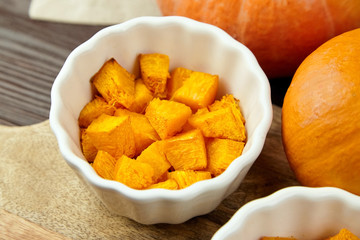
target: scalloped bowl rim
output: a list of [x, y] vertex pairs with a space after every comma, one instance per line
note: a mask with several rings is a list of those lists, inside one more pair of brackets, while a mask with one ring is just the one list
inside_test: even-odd
[[352, 209], [356, 208], [360, 210], [360, 197], [344, 190], [334, 187], [317, 187], [295, 186], [294, 186], [281, 189], [265, 197], [253, 200], [244, 205], [232, 216], [230, 220], [219, 229], [213, 236], [212, 240], [216, 240], [225, 239], [238, 229], [242, 227], [242, 223], [246, 222], [246, 219], [250, 217], [251, 215], [264, 210], [270, 209], [292, 200], [297, 199], [305, 200], [311, 202], [316, 202], [320, 199], [334, 200], [338, 200], [344, 203]]
[[[86, 41], [73, 50], [69, 55], [54, 82], [51, 93], [50, 125], [58, 141], [59, 149], [67, 163], [79, 172], [90, 183], [95, 186], [117, 192], [135, 201], [153, 201], [157, 199], [163, 199], [177, 201], [180, 199], [184, 200], [196, 197], [207, 191], [221, 188], [229, 184], [233, 181], [243, 168], [254, 163], [262, 150], [264, 143], [272, 121], [272, 107], [270, 93], [270, 88], [267, 77], [261, 69], [255, 57], [249, 49], [231, 37], [221, 29], [209, 24], [199, 22], [183, 17], [138, 17], [119, 24], [107, 27], [99, 31]], [[125, 31], [135, 26], [140, 23], [152, 26], [156, 26], [164, 24], [177, 24], [206, 29], [206, 31], [213, 32], [223, 39], [229, 45], [235, 48], [239, 48], [246, 53], [250, 66], [254, 67], [253, 73], [257, 75], [257, 79], [263, 82], [260, 89], [262, 98], [260, 100], [264, 108], [264, 116], [256, 128], [253, 134], [255, 144], [245, 153], [239, 157], [242, 161], [234, 161], [228, 169], [222, 174], [215, 178], [198, 182], [184, 189], [174, 191], [163, 189], [137, 190], [130, 188], [119, 182], [106, 180], [97, 175], [91, 166], [82, 159], [76, 156], [71, 150], [70, 144], [74, 144], [65, 131], [59, 119], [60, 110], [65, 107], [57, 90], [62, 83], [62, 79], [66, 78], [67, 72], [71, 71], [72, 63], [76, 60], [78, 56], [95, 46], [102, 37], [117, 31]]]

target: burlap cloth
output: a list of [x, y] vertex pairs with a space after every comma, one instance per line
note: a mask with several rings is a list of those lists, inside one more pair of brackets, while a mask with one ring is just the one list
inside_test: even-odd
[[[169, 232], [161, 231], [162, 226], [144, 226], [124, 217], [112, 215], [92, 192], [86, 188], [63, 159], [58, 149], [57, 141], [51, 130], [48, 120], [41, 123], [29, 126], [19, 127], [12, 127], [0, 126], [0, 208], [33, 222], [49, 230], [57, 232], [67, 237], [75, 239], [166, 239], [166, 235], [174, 229], [170, 225]], [[139, 234], [138, 228], [142, 228]]]

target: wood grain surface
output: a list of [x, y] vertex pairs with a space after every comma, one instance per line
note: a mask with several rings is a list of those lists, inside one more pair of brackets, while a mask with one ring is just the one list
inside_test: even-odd
[[31, 240], [35, 239], [42, 240], [50, 239], [55, 240], [65, 240], [69, 239], [59, 234], [52, 232], [41, 227], [31, 222], [19, 217], [4, 210], [0, 209], [0, 239], [16, 239]]
[[[31, 0], [0, 0], [0, 125], [17, 126], [29, 125], [41, 122], [48, 119], [50, 106], [50, 92], [53, 81], [60, 70], [68, 54], [76, 47], [105, 26], [92, 26], [64, 24], [31, 20], [28, 16], [28, 10]], [[210, 239], [215, 232], [230, 219], [233, 214], [244, 204], [252, 200], [266, 196], [282, 188], [289, 186], [299, 185], [287, 163], [281, 142], [280, 124], [282, 99], [290, 79], [286, 79], [282, 81], [271, 80], [272, 88], [272, 97], [274, 104], [274, 119], [263, 150], [260, 156], [250, 170], [238, 190], [225, 199], [213, 212], [204, 216], [196, 217], [182, 224], [177, 225], [161, 224], [146, 226], [130, 221], [124, 221], [116, 218], [112, 219], [112, 227], [120, 227], [116, 235], [108, 235], [108, 239]], [[25, 214], [18, 214], [20, 217], [3, 210], [0, 205], [0, 239], [65, 239], [66, 235], [62, 233], [55, 233], [57, 229], [47, 229], [41, 226]], [[86, 222], [78, 222], [83, 227], [77, 232], [72, 234], [72, 239], [87, 239], [80, 236], [85, 236], [88, 230]], [[26, 238], [25, 235], [34, 237]], [[105, 229], [102, 233], [107, 233]], [[31, 233], [35, 235], [27, 235]]]
[[30, 0], [0, 0], [0, 124], [5, 125], [27, 125], [40, 122], [44, 120], [48, 119], [50, 106], [50, 91], [53, 82], [69, 53], [76, 47], [104, 27], [100, 26], [95, 26], [75, 25], [31, 20], [28, 15], [28, 9], [30, 4]]

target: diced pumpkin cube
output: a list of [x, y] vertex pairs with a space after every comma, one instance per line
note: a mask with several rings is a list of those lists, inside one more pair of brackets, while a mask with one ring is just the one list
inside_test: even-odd
[[217, 75], [213, 75], [206, 73], [193, 71], [190, 75], [183, 83], [183, 85], [175, 91], [171, 99], [172, 100], [183, 103], [191, 107], [192, 110], [195, 111], [198, 109], [206, 107], [211, 104], [212, 104], [216, 96], [218, 88], [218, 82], [219, 78]]
[[114, 180], [118, 181], [132, 188], [137, 189], [144, 189], [148, 187], [154, 183], [154, 171], [151, 165], [147, 163], [142, 162], [135, 160], [124, 155], [118, 159], [115, 166], [114, 171]]
[[350, 231], [348, 229], [344, 228], [342, 229], [341, 229], [339, 233], [334, 236], [331, 237], [326, 240], [360, 240], [360, 238], [359, 238]]
[[196, 128], [200, 129], [205, 137], [219, 138], [223, 138], [230, 139], [238, 141], [245, 141], [246, 137], [245, 131], [245, 127], [242, 121], [238, 117], [234, 116], [233, 110], [230, 108], [222, 108], [215, 111], [207, 112], [201, 111], [203, 112], [198, 112], [192, 115], [188, 120], [189, 124]]
[[163, 153], [162, 141], [156, 141], [149, 146], [137, 157], [137, 161], [138, 161], [150, 164], [153, 167], [154, 171], [154, 180], [157, 181], [166, 173], [171, 166], [167, 159], [166, 158], [164, 152]]
[[[184, 125], [182, 131], [182, 133], [189, 132], [187, 131], [193, 130], [196, 128], [190, 124], [188, 120]], [[197, 113], [206, 113], [210, 111], [206, 108], [202, 108], [198, 110]]]
[[188, 120], [184, 125], [182, 130], [181, 133], [183, 133], [187, 132], [191, 130], [192, 130], [196, 129], [191, 125], [188, 123]]
[[115, 107], [109, 104], [101, 97], [95, 97], [95, 98], [84, 106], [79, 115], [78, 122], [79, 122], [79, 126], [85, 128], [89, 126], [91, 122], [102, 114], [104, 113], [112, 116], [116, 109]]
[[203, 114], [211, 112], [207, 109], [209, 108], [200, 108], [202, 109], [198, 109], [196, 113], [196, 114], [200, 115], [198, 114]]
[[157, 133], [148, 120], [147, 117], [142, 114], [141, 114], [124, 109], [117, 109], [115, 113], [114, 112], [114, 116], [126, 116], [130, 117], [131, 124], [134, 135], [136, 151], [135, 152], [135, 156], [139, 155], [142, 151], [155, 141], [159, 140], [160, 138]]
[[168, 171], [173, 171], [174, 169], [173, 170], [172, 165], [169, 170], [162, 175], [158, 180], [157, 178], [157, 182], [162, 182], [168, 180]]
[[241, 155], [245, 144], [244, 142], [240, 142], [228, 139], [212, 138], [214, 139], [209, 139], [206, 143], [208, 162], [207, 170], [214, 176], [217, 176], [224, 172], [229, 165], [230, 165], [232, 161]]
[[178, 190], [179, 188], [179, 187], [177, 183], [174, 179], [168, 179], [168, 180], [161, 182], [150, 185], [147, 189], [155, 189], [160, 188], [172, 190]]
[[80, 137], [81, 145], [83, 154], [85, 158], [88, 162], [93, 162], [96, 156], [98, 150], [97, 149], [91, 141], [86, 131], [86, 129], [82, 128], [80, 134], [81, 134]]
[[93, 121], [89, 126], [86, 131], [91, 143], [99, 150], [105, 151], [112, 155], [113, 157], [118, 158], [124, 154], [130, 157], [134, 156], [136, 151], [134, 135], [129, 116], [123, 116], [119, 117], [103, 114]]
[[102, 177], [106, 179], [113, 180], [114, 178], [114, 169], [116, 162], [117, 162], [115, 158], [113, 157], [108, 153], [104, 151], [100, 150], [101, 151], [98, 151], [94, 161], [92, 165], [95, 171]]
[[135, 82], [135, 98], [133, 103], [129, 108], [130, 111], [139, 113], [143, 113], [146, 108], [148, 104], [153, 98], [153, 94], [145, 85], [142, 79], [137, 79]]
[[207, 160], [206, 149], [204, 139], [199, 129], [195, 129], [190, 131], [177, 135], [169, 139], [164, 140], [163, 147], [165, 155], [167, 159], [171, 164], [175, 170], [201, 170], [207, 168]]
[[127, 108], [131, 106], [134, 102], [135, 86], [135, 76], [118, 64], [116, 60], [113, 58], [106, 62], [98, 72], [93, 76], [92, 81], [94, 85], [97, 90], [101, 95], [109, 104], [114, 106], [119, 107], [123, 106]]
[[167, 95], [169, 100], [173, 95], [177, 89], [178, 89], [182, 86], [184, 81], [189, 77], [192, 72], [193, 71], [186, 68], [180, 67], [176, 67], [171, 73], [169, 81], [168, 79], [167, 88]]
[[164, 54], [153, 53], [151, 54], [140, 54], [140, 69], [142, 78], [145, 84], [154, 94], [157, 97], [166, 98], [166, 89], [167, 81], [170, 76], [169, 71], [169, 65], [170, 61], [168, 56]]
[[184, 170], [175, 170], [177, 171], [169, 172], [168, 175], [168, 179], [172, 179], [176, 181], [178, 183], [179, 189], [182, 189], [187, 187], [197, 182], [202, 180], [211, 179], [211, 173], [206, 171], [202, 171]]
[[228, 95], [223, 96], [221, 100], [217, 100], [207, 108], [209, 108], [209, 111], [215, 111], [219, 109], [226, 108], [228, 107], [231, 108], [235, 117], [241, 119], [241, 120], [245, 125], [245, 119], [242, 114], [240, 108], [238, 99], [234, 98], [234, 96], [230, 94], [226, 94]]
[[191, 116], [192, 112], [190, 108], [184, 104], [172, 101], [166, 100], [161, 100], [158, 98], [154, 98], [149, 104], [145, 111], [145, 115], [160, 137], [162, 139], [166, 139], [173, 136], [177, 133], [181, 131], [183, 126], [187, 121], [187, 119]]

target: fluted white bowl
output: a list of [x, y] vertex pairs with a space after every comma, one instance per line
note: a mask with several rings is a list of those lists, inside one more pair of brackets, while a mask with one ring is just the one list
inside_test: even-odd
[[[125, 216], [143, 224], [166, 223], [181, 223], [195, 216], [206, 214], [213, 210], [230, 194], [235, 191], [262, 150], [266, 136], [272, 121], [272, 109], [269, 83], [253, 54], [243, 45], [232, 38], [219, 28], [182, 17], [140, 17], [123, 23], [105, 28], [72, 51], [66, 60], [53, 85], [51, 93], [50, 125], [58, 141], [60, 151], [66, 161], [83, 181], [93, 190], [111, 212]], [[181, 66], [194, 70], [220, 75], [218, 97], [230, 93], [240, 100], [240, 106], [246, 120], [247, 142], [242, 155], [234, 161], [228, 169], [221, 175], [210, 180], [202, 181], [182, 190], [171, 191], [163, 189], [141, 190], [135, 190], [115, 181], [106, 180], [98, 176], [84, 158], [80, 147], [79, 136], [78, 117], [81, 110], [92, 97], [90, 79], [101, 67], [105, 61], [113, 57], [130, 72], [138, 75], [138, 65], [135, 61], [140, 53], [166, 53], [170, 58], [170, 70]]]
[[342, 228], [346, 228], [360, 238], [360, 197], [340, 189], [329, 187], [316, 188], [302, 187], [289, 187], [278, 191], [273, 194], [261, 199], [254, 200], [241, 207], [227, 223], [214, 234], [212, 240], [233, 240], [237, 239], [248, 240], [259, 240], [262, 236], [283, 237], [294, 237], [300, 240], [321, 240], [337, 234]]

